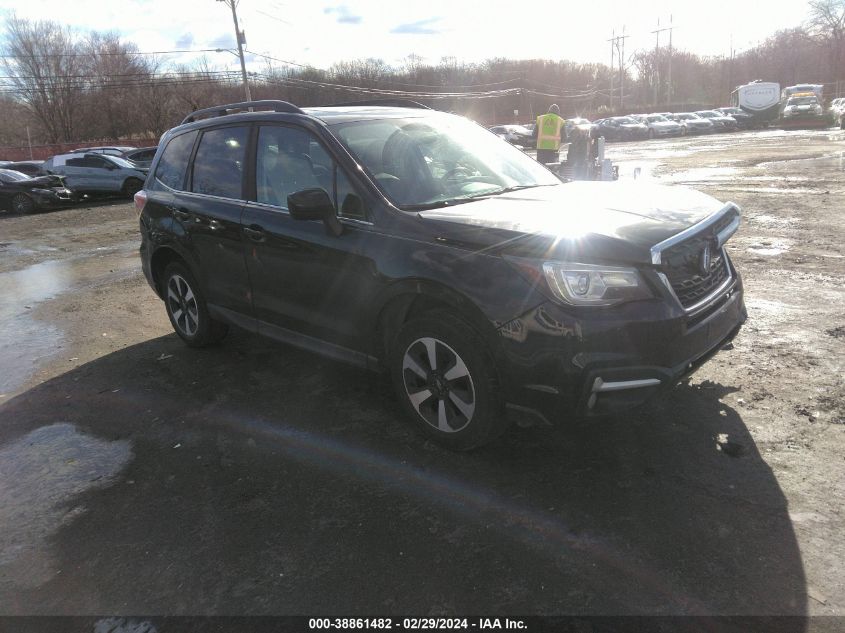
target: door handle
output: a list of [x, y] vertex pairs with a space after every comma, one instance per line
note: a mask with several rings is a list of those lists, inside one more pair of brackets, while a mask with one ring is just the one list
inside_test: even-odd
[[252, 225], [249, 227], [244, 227], [243, 230], [244, 234], [250, 239], [256, 242], [263, 242], [265, 239], [265, 233], [262, 227], [258, 225]]

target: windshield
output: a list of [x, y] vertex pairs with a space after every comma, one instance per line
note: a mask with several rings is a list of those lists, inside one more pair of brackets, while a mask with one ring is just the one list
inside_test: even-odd
[[713, 111], [699, 111], [701, 112], [696, 112], [697, 115], [701, 117], [708, 118], [713, 118], [723, 116]]
[[14, 170], [0, 169], [0, 179], [6, 182], [12, 182], [30, 179], [30, 176]]
[[377, 119], [338, 124], [333, 126], [336, 134], [383, 191], [398, 207], [409, 210], [442, 206], [523, 188], [560, 184], [559, 180], [540, 164], [488, 131], [464, 119], [448, 115], [432, 115], [424, 118], [394, 119]]
[[124, 158], [120, 157], [107, 155], [103, 155], [104, 159], [112, 162], [120, 167], [124, 168], [137, 169], [137, 165], [133, 162]]
[[813, 105], [817, 104], [817, 98], [810, 96], [805, 97], [790, 98], [787, 105]]
[[617, 123], [622, 124], [635, 124], [640, 123], [634, 119], [630, 117], [619, 117], [614, 119]]
[[668, 120], [664, 117], [660, 115], [651, 115], [647, 118], [649, 122], [668, 122]]

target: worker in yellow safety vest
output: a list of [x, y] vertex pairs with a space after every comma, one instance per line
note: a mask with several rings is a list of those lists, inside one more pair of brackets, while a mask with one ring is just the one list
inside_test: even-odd
[[537, 117], [537, 123], [536, 127], [537, 137], [536, 145], [537, 151], [537, 161], [544, 164], [559, 162], [559, 153], [560, 147], [565, 135], [565, 121], [560, 115], [560, 110], [557, 104], [552, 104], [549, 108], [548, 113]]

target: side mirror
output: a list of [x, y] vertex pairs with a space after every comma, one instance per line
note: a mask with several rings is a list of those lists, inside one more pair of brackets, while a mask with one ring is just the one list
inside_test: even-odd
[[290, 194], [287, 199], [289, 214], [296, 220], [322, 220], [328, 233], [339, 237], [343, 231], [343, 225], [338, 221], [334, 205], [328, 193], [323, 188], [309, 188]]

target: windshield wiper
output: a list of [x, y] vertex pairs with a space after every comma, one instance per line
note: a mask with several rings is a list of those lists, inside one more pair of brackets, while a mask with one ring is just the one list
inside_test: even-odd
[[413, 204], [400, 205], [400, 209], [408, 211], [419, 211], [439, 208], [448, 207], [473, 201], [474, 198], [466, 197], [464, 198], [458, 198], [434, 201], [429, 203]]
[[488, 192], [484, 192], [471, 196], [470, 199], [478, 199], [490, 196], [494, 196], [498, 195], [526, 189], [547, 186], [552, 186], [553, 182], [549, 184], [516, 185]]
[[400, 205], [401, 209], [409, 211], [417, 211], [448, 207], [502, 194], [535, 187], [552, 186], [553, 182], [548, 184], [517, 185], [500, 189], [463, 197], [430, 202], [431, 203]]

